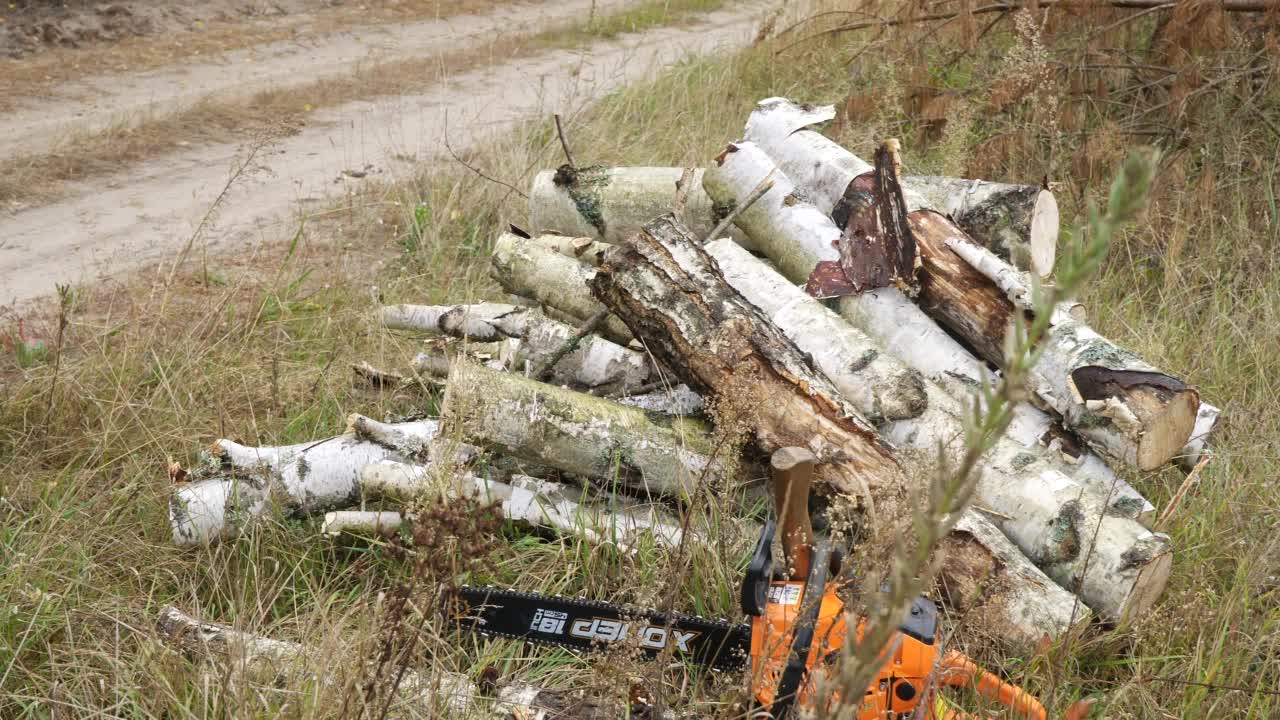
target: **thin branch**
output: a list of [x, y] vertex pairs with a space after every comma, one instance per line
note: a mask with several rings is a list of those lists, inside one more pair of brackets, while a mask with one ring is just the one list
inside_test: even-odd
[[448, 124], [448, 112], [446, 108], [444, 123], [444, 144], [447, 150], [454, 160], [481, 178], [507, 188], [527, 200], [528, 196], [518, 188], [506, 182], [490, 176], [463, 160], [454, 150], [451, 146], [449, 139]]
[[572, 169], [577, 170], [577, 165], [571, 151], [563, 128], [560, 114], [556, 113], [553, 117], [558, 137], [565, 156], [567, 163]]
[[741, 204], [736, 207], [723, 218], [710, 232], [703, 240], [704, 245], [713, 240], [727, 229], [740, 214], [750, 207], [772, 188], [774, 184], [772, 179], [773, 171], [769, 172], [751, 191]]
[[1202, 458], [1188, 474], [1156, 521], [1152, 529], [1157, 532], [1163, 531], [1181, 503], [1184, 497], [1197, 482], [1202, 470], [1213, 457], [1208, 454]]

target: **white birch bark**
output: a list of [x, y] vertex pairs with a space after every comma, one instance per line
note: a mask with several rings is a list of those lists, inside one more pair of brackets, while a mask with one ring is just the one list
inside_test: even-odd
[[1197, 465], [1208, 449], [1208, 442], [1221, 416], [1221, 411], [1218, 407], [1202, 401], [1199, 406], [1196, 421], [1191, 437], [1181, 451], [1177, 459], [1178, 464], [1184, 469], [1189, 471]]
[[398, 533], [406, 518], [399, 512], [382, 510], [368, 511], [345, 510], [326, 512], [321, 525], [321, 534], [332, 537], [347, 534], [370, 536], [392, 537]]
[[[523, 372], [526, 363], [538, 368], [578, 332], [576, 327], [549, 318], [538, 309], [499, 304], [485, 303], [472, 305], [432, 306], [410, 305], [385, 306], [382, 310], [383, 322], [389, 327], [484, 341], [501, 341], [499, 358], [505, 367], [515, 372]], [[651, 364], [641, 352], [627, 348], [594, 335], [589, 335], [581, 340], [575, 349], [560, 359], [552, 369], [551, 382], [594, 390], [602, 394], [612, 394], [643, 385], [650, 380]]]
[[[1023, 186], [923, 176], [906, 176], [901, 183], [908, 210], [931, 209], [951, 217], [980, 242], [1010, 261], [1045, 278], [1052, 272], [1059, 232], [1059, 216], [1053, 193]], [[836, 209], [853, 179], [875, 169], [825, 136], [806, 128], [835, 118], [833, 106], [800, 105], [784, 98], [769, 98], [761, 101], [746, 123], [745, 139], [762, 147], [792, 180], [806, 191], [806, 198], [827, 215]]]
[[[591, 294], [588, 284], [595, 274], [595, 269], [534, 242], [511, 233], [504, 233], [495, 241], [490, 266], [490, 276], [507, 291], [530, 297], [542, 304], [571, 316], [581, 324], [603, 307]], [[625, 345], [632, 339], [631, 333], [617, 317], [609, 316], [601, 326], [599, 331], [608, 338]]]
[[593, 545], [612, 544], [625, 553], [633, 553], [648, 540], [656, 546], [671, 550], [678, 548], [684, 536], [679, 520], [659, 504], [639, 502], [617, 496], [601, 497], [598, 493], [524, 475], [514, 475], [508, 484], [466, 473], [445, 479], [433, 478], [428, 467], [383, 460], [365, 467], [361, 472], [361, 489], [366, 498], [379, 498], [402, 502], [410, 502], [438, 489], [449, 495], [462, 494], [500, 502], [502, 515], [509, 521], [552, 530], [567, 536], [579, 537]]
[[[1007, 473], [984, 472], [978, 490], [980, 503], [1012, 518], [996, 524], [1057, 583], [1076, 591], [1076, 574], [1083, 572], [1078, 592], [1096, 612], [1113, 620], [1145, 611], [1161, 592], [1169, 573], [1169, 546], [1166, 536], [1153, 534], [1132, 519], [1111, 515], [1099, 494], [1088, 489], [1086, 481], [1065, 475], [1050, 460], [1008, 441], [987, 457], [988, 467], [1008, 467]], [[792, 189], [785, 175], [774, 172], [774, 192], [781, 190], [784, 196], [771, 198], [769, 192], [736, 221], [792, 280], [806, 278], [818, 260], [836, 259], [831, 240], [840, 234], [833, 222], [810, 204], [795, 199], [783, 201]], [[858, 303], [858, 310], [876, 314], [881, 323], [894, 325], [898, 356], [907, 360], [923, 353], [929, 365], [976, 367], [976, 363], [957, 362], [962, 355], [931, 357], [937, 348], [915, 345], [906, 336], [908, 329], [927, 327], [925, 318], [904, 311], [915, 307], [903, 298], [897, 303], [892, 292], [881, 291], [843, 299], [845, 305]], [[742, 143], [704, 176], [709, 195], [718, 200], [725, 194], [741, 199], [763, 176], [775, 170], [771, 159], [749, 143]], [[942, 392], [931, 393], [925, 416], [890, 427], [889, 440], [901, 444], [953, 443], [955, 438], [944, 429], [955, 426], [943, 416], [959, 417], [959, 403]], [[1080, 538], [1092, 538], [1095, 528], [1100, 542], [1087, 557]], [[880, 316], [875, 305], [898, 305], [892, 317]], [[860, 306], [868, 297], [875, 299], [865, 308]]]
[[667, 425], [656, 424], [640, 409], [543, 383], [514, 374], [491, 371], [461, 359], [452, 364], [447, 384], [443, 418], [447, 435], [507, 455], [539, 463], [583, 477], [605, 480], [617, 479], [657, 494], [689, 496], [706, 472], [717, 472], [710, 462], [711, 446], [705, 425], [689, 418], [673, 417]]
[[354, 414], [348, 421], [352, 429], [342, 435], [310, 443], [276, 447], [249, 447], [227, 440], [216, 440], [212, 449], [215, 456], [231, 474], [176, 486], [170, 501], [170, 517], [174, 543], [180, 546], [196, 546], [235, 535], [245, 524], [266, 512], [269, 504], [278, 504], [288, 515], [303, 516], [356, 502], [358, 471], [365, 465], [386, 458], [408, 459], [417, 456], [439, 429], [439, 422], [432, 420], [384, 424]]
[[[529, 195], [529, 221], [535, 232], [550, 232], [587, 237], [613, 244], [625, 244], [625, 239], [660, 214], [674, 211], [685, 226], [700, 237], [706, 237], [724, 216], [725, 210], [717, 210], [702, 188], [703, 168], [649, 167], [584, 168], [582, 181], [574, 189], [556, 182], [556, 171], [545, 170], [535, 175]], [[683, 176], [686, 189], [683, 212], [677, 208], [677, 186]], [[738, 241], [747, 239], [735, 229], [728, 233]]]

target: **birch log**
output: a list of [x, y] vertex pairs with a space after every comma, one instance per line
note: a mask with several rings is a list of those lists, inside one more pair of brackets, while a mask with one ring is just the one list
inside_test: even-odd
[[[1067, 308], [1057, 309], [1054, 326], [1044, 339], [1045, 356], [1030, 381], [1036, 396], [1097, 451], [1114, 462], [1150, 471], [1172, 460], [1186, 443], [1194, 426], [1198, 394], [1181, 380], [1162, 372], [1088, 328]], [[1003, 360], [1004, 335], [1015, 313], [1025, 309], [1029, 289], [1015, 287], [1019, 273], [1003, 259], [979, 246], [948, 218], [931, 209], [928, 201], [916, 193], [903, 193], [911, 212], [908, 217], [922, 264], [919, 304], [928, 314], [961, 337], [980, 357], [998, 366]], [[810, 196], [828, 198], [869, 190], [870, 176], [865, 174], [866, 163], [821, 135], [803, 128], [828, 111], [824, 108], [802, 107], [777, 97], [762, 102], [748, 122], [748, 136], [759, 139], [787, 174]], [[757, 147], [747, 160], [727, 155], [723, 162], [735, 162], [743, 173], [762, 169]]]
[[790, 340], [758, 310], [726, 283], [716, 264], [693, 235], [669, 214], [654, 220], [630, 239], [628, 250], [612, 254], [593, 282], [593, 291], [617, 316], [625, 318], [630, 328], [658, 358], [698, 392], [723, 397], [751, 397], [754, 401], [746, 421], [760, 450], [771, 453], [783, 447], [806, 447], [822, 460], [815, 474], [820, 484], [844, 496], [863, 499], [871, 522], [896, 522], [909, 516], [903, 503], [909, 488], [888, 446], [880, 440], [872, 426], [818, 373]]
[[[1100, 454], [1143, 470], [1153, 470], [1179, 455], [1193, 433], [1200, 403], [1198, 392], [1178, 379], [1152, 367], [1135, 354], [1101, 336], [1060, 306], [1053, 313], [1051, 326], [1042, 344], [1043, 356], [1028, 376], [1029, 387], [1045, 405], [1063, 418], [1064, 423]], [[988, 251], [961, 239], [950, 239], [946, 244], [955, 254], [992, 281], [1018, 306], [1027, 309], [1032, 291], [1029, 279]]]
[[679, 547], [684, 536], [679, 520], [657, 503], [644, 503], [617, 496], [602, 498], [594, 491], [521, 475], [513, 475], [510, 483], [503, 483], [466, 473], [441, 483], [433, 479], [428, 467], [383, 460], [365, 467], [361, 473], [361, 489], [366, 498], [380, 498], [409, 503], [442, 485], [446, 493], [459, 493], [499, 502], [503, 516], [509, 521], [580, 538], [592, 545], [613, 544], [623, 552], [632, 553], [649, 541], [656, 546], [672, 550]]
[[760, 311], [806, 354], [846, 400], [873, 424], [920, 417], [927, 407], [925, 382], [921, 375], [880, 350], [872, 340], [739, 246], [727, 240], [717, 240], [707, 244], [706, 250], [715, 260], [727, 283]]
[[[534, 298], [540, 303], [574, 318], [580, 323], [590, 318], [602, 307], [591, 295], [588, 285], [596, 271], [580, 262], [526, 238], [510, 233], [504, 233], [495, 241], [490, 266], [490, 276], [508, 292]], [[631, 333], [617, 317], [608, 317], [600, 327], [600, 331], [605, 337], [625, 345], [632, 339]]]
[[[233, 672], [277, 688], [290, 677], [317, 681], [322, 685], [334, 685], [340, 676], [326, 669], [332, 660], [343, 654], [235, 630], [230, 626], [200, 621], [169, 605], [162, 610], [156, 624], [161, 636], [193, 657], [232, 663]], [[417, 716], [442, 710], [451, 715], [476, 716], [480, 694], [477, 686], [462, 674], [440, 670], [427, 673], [408, 668], [400, 678], [397, 700], [390, 717]], [[545, 689], [518, 682], [505, 684], [500, 688], [492, 717], [505, 719], [560, 718], [567, 720], [598, 720], [605, 717], [594, 711], [563, 714], [566, 708], [574, 707], [571, 694], [565, 691]]]
[[276, 447], [249, 447], [227, 440], [217, 440], [211, 450], [230, 474], [176, 486], [170, 501], [170, 517], [174, 542], [180, 546], [196, 546], [237, 534], [243, 524], [265, 513], [271, 504], [277, 504], [289, 515], [302, 516], [353, 503], [357, 498], [357, 474], [364, 465], [383, 459], [419, 457], [438, 430], [438, 422], [431, 420], [386, 424], [353, 414], [346, 434], [315, 442]]
[[[931, 209], [954, 220], [972, 238], [1014, 264], [1047, 278], [1053, 269], [1059, 232], [1059, 214], [1054, 194], [1034, 186], [923, 176], [906, 176], [901, 184], [910, 210]], [[769, 98], [760, 102], [746, 124], [745, 140], [756, 143], [772, 156], [795, 183], [809, 192], [807, 198], [825, 214], [847, 217], [847, 194], [855, 178], [871, 172], [873, 167], [809, 127], [835, 118], [834, 106], [799, 105], [783, 98]]]
[[[1016, 452], [1015, 443], [1007, 443], [1004, 452], [987, 459], [990, 465], [1007, 464], [1013, 480], [1007, 485], [992, 480], [993, 473], [984, 473], [978, 489], [980, 503], [1009, 517], [995, 523], [1048, 575], [1068, 589], [1076, 590], [1095, 611], [1109, 619], [1125, 619], [1147, 610], [1163, 590], [1171, 565], [1167, 536], [1152, 533], [1130, 518], [1114, 515], [1098, 493], [1087, 490], [1082, 478], [1068, 476], [1032, 453]], [[788, 177], [774, 173], [774, 189], [737, 218], [740, 225], [793, 280], [806, 278], [818, 261], [837, 259], [833, 241], [841, 235], [832, 220], [808, 203], [796, 199]], [[894, 288], [884, 289], [842, 299], [846, 314], [864, 313], [874, 316], [879, 325], [890, 329], [881, 344], [892, 353], [922, 362], [919, 367], [940, 367], [976, 374], [975, 362], [962, 361], [963, 351], [934, 355], [946, 347], [945, 334]], [[745, 142], [737, 152], [727, 154], [725, 164], [708, 172], [704, 179], [712, 198], [726, 192], [742, 198], [758, 181], [761, 164], [772, 165], [759, 149]], [[943, 426], [935, 423], [898, 424], [898, 443], [912, 442], [911, 428], [925, 430]], [[936, 412], [947, 399], [931, 396], [927, 412]], [[736, 163], [754, 154], [754, 170], [745, 171]], [[1089, 553], [1086, 543], [1097, 532], [1098, 544]], [[920, 338], [939, 339], [939, 345], [921, 344]], [[986, 382], [966, 376], [972, 383]]]
[[1084, 626], [1092, 615], [1089, 609], [1043, 573], [997, 528], [978, 511], [971, 509], [965, 512], [951, 532], [941, 543], [939, 571], [936, 580], [944, 605], [963, 621], [967, 635], [975, 632], [991, 640], [999, 647], [1026, 654], [1036, 650], [1045, 635], [1055, 640], [1073, 628]]
[[[384, 325], [390, 328], [425, 332], [482, 341], [501, 341], [500, 360], [509, 369], [520, 373], [527, 363], [532, 367], [539, 367], [556, 353], [578, 331], [575, 327], [553, 320], [537, 309], [504, 304], [485, 303], [472, 305], [433, 306], [411, 305], [384, 306], [381, 311]], [[650, 380], [651, 365], [642, 353], [593, 335], [589, 335], [580, 341], [573, 351], [563, 356], [552, 369], [551, 382], [589, 389], [601, 394], [615, 394], [644, 385]]]
[[[682, 222], [700, 237], [705, 237], [728, 212], [728, 208], [714, 206], [702, 188], [703, 169], [666, 167], [594, 167], [581, 169], [573, 178], [560, 171], [543, 170], [534, 177], [529, 196], [529, 221], [536, 232], [553, 232], [587, 237], [613, 244], [622, 244], [652, 218], [668, 212], [675, 212]], [[738, 241], [747, 241], [741, 232], [734, 230], [729, 233]], [[679, 208], [679, 194], [683, 194], [683, 209]]]
[[451, 365], [444, 402], [443, 421], [446, 435], [514, 457], [543, 464], [582, 477], [603, 480], [619, 480], [657, 494], [690, 496], [706, 474], [719, 472], [711, 462], [712, 449], [706, 426], [690, 418], [670, 417], [665, 425], [650, 419], [643, 410], [512, 374], [492, 371], [459, 358]]

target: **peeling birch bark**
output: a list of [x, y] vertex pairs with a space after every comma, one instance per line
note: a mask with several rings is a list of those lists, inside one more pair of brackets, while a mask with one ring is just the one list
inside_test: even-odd
[[710, 461], [712, 447], [705, 424], [688, 418], [670, 417], [665, 425], [654, 422], [642, 410], [511, 374], [492, 371], [461, 359], [453, 362], [447, 383], [443, 419], [446, 436], [491, 449], [499, 454], [537, 462], [582, 477], [604, 480], [615, 479], [657, 494], [690, 496], [705, 474], [719, 471]]
[[237, 534], [241, 527], [266, 512], [269, 505], [278, 505], [290, 516], [304, 516], [353, 503], [358, 497], [356, 481], [361, 467], [385, 458], [407, 459], [417, 456], [439, 429], [438, 421], [432, 420], [387, 424], [354, 415], [349, 418], [350, 432], [324, 440], [288, 446], [253, 448], [222, 439], [215, 442], [211, 451], [231, 474], [176, 486], [170, 501], [170, 517], [174, 543], [180, 546], [200, 545]]
[[1189, 471], [1196, 466], [1208, 448], [1208, 442], [1221, 416], [1221, 411], [1218, 407], [1202, 401], [1199, 406], [1194, 428], [1190, 438], [1178, 455], [1177, 462], [1184, 469]]
[[[1016, 265], [1046, 278], [1053, 270], [1059, 231], [1059, 215], [1054, 195], [1037, 187], [924, 176], [908, 176], [903, 179], [904, 197], [910, 210], [930, 209], [949, 217], [981, 244]], [[872, 171], [873, 167], [809, 127], [834, 119], [834, 106], [800, 105], [783, 98], [768, 98], [760, 102], [746, 124], [745, 139], [758, 145], [774, 158], [791, 179], [808, 192], [806, 197], [823, 212], [838, 218], [847, 217], [847, 209], [841, 209], [853, 180]]]
[[1093, 613], [1086, 606], [1044, 574], [995, 526], [978, 511], [971, 509], [964, 513], [950, 534], [942, 540], [937, 584], [945, 606], [963, 620], [967, 632], [975, 631], [1000, 647], [1024, 654], [1034, 653], [1044, 636], [1057, 639], [1072, 629], [1086, 625]]
[[[1131, 352], [1112, 343], [1075, 318], [1070, 306], [1060, 306], [1054, 314], [1054, 325], [1042, 343], [1046, 354], [1033, 373], [1029, 384], [1036, 395], [1095, 450], [1111, 461], [1151, 471], [1174, 458], [1186, 443], [1194, 427], [1198, 393], [1179, 379], [1159, 371]], [[919, 304], [930, 315], [962, 338], [984, 359], [998, 366], [1003, 360], [1004, 336], [1015, 313], [1030, 306], [1030, 289], [1016, 269], [987, 249], [980, 247], [949, 219], [930, 208], [928, 201], [917, 194], [903, 192], [911, 211], [909, 218], [922, 262]], [[785, 172], [796, 173], [802, 188], [816, 197], [829, 197], [834, 189], [816, 184], [847, 180], [840, 193], [869, 189], [870, 178], [865, 171], [850, 178], [849, 173], [869, 166], [843, 148], [804, 127], [830, 112], [828, 108], [801, 107], [778, 97], [763, 101], [748, 122], [748, 134], [766, 144]]]
[[628, 250], [612, 254], [593, 282], [593, 292], [640, 337], [651, 351], [695, 390], [710, 395], [746, 394], [756, 400], [749, 423], [757, 445], [769, 454], [783, 447], [806, 447], [822, 460], [816, 471], [817, 480], [840, 495], [862, 498], [872, 522], [902, 520], [907, 484], [888, 446], [880, 440], [871, 424], [858, 413], [825, 378], [812, 369], [800, 351], [769, 319], [726, 283], [714, 259], [702, 248], [701, 243], [669, 215], [654, 220], [630, 239]]
[[[573, 258], [591, 267], [598, 267], [603, 263], [604, 253], [613, 245], [587, 237], [573, 237], [556, 234], [544, 234], [533, 237], [533, 241], [560, 254]], [[531, 199], [531, 204], [535, 201]]]
[[[1079, 593], [1092, 609], [1111, 620], [1128, 618], [1149, 608], [1163, 590], [1170, 568], [1168, 536], [1153, 534], [1132, 518], [1115, 515], [1086, 477], [1065, 475], [1054, 461], [1015, 442], [1003, 443], [986, 459], [989, 466], [1009, 468], [1006, 473], [984, 473], [978, 489], [979, 502], [1013, 519], [994, 523], [1056, 582]], [[971, 397], [978, 384], [989, 380], [979, 366], [897, 290], [886, 288], [840, 300], [846, 316], [870, 315], [876, 324], [860, 326], [887, 348], [931, 378], [934, 371]], [[793, 281], [806, 279], [818, 261], [837, 259], [834, 243], [840, 233], [833, 222], [810, 204], [797, 199], [786, 201], [793, 189], [785, 175], [774, 173], [776, 198], [768, 194], [738, 218], [739, 224]], [[707, 172], [708, 193], [715, 199], [725, 192], [742, 198], [774, 165], [759, 149], [743, 142], [736, 152], [726, 153], [724, 164]], [[889, 440], [905, 445], [955, 441], [944, 429], [950, 425], [939, 413], [960, 417], [958, 402], [942, 391], [930, 394], [924, 420], [891, 423]], [[1100, 543], [1089, 555], [1080, 544], [1091, 538], [1096, 527]], [[921, 338], [937, 339], [938, 345], [921, 343]], [[1085, 570], [1077, 591], [1076, 574]]]
[[552, 530], [564, 535], [582, 538], [592, 545], [613, 544], [625, 553], [633, 552], [645, 543], [647, 538], [656, 546], [668, 549], [678, 549], [684, 536], [679, 520], [658, 504], [640, 502], [618, 497], [602, 498], [597, 493], [523, 475], [514, 475], [508, 484], [465, 473], [455, 478], [434, 478], [427, 467], [383, 460], [365, 467], [361, 472], [361, 488], [366, 498], [379, 498], [402, 502], [410, 502], [434, 492], [472, 496], [500, 502], [502, 515], [509, 521]]
[[[714, 205], [702, 190], [702, 168], [648, 167], [593, 167], [580, 170], [572, 183], [559, 171], [544, 170], [534, 177], [529, 196], [529, 221], [536, 232], [549, 231], [592, 238], [614, 244], [621, 244], [653, 218], [668, 212], [676, 212], [681, 221], [698, 237], [705, 238], [730, 209]], [[684, 184], [684, 205], [682, 213], [676, 207], [680, 183]], [[746, 241], [745, 235], [735, 229], [730, 231], [735, 240]]]
[[[499, 352], [502, 365], [515, 372], [523, 372], [526, 362], [537, 368], [556, 353], [578, 330], [574, 327], [551, 319], [537, 309], [498, 304], [485, 303], [474, 305], [433, 306], [404, 305], [386, 306], [381, 310], [385, 325], [397, 328], [483, 341], [502, 341]], [[590, 334], [581, 340], [575, 349], [560, 359], [553, 368], [550, 382], [595, 390], [603, 394], [612, 394], [640, 386], [649, 381], [651, 365], [642, 353]]]
[[[510, 233], [504, 233], [495, 241], [490, 266], [490, 276], [507, 291], [533, 298], [543, 305], [574, 317], [579, 325], [597, 312], [603, 306], [591, 296], [588, 285], [596, 270], [530, 240]], [[618, 318], [609, 316], [601, 326], [600, 332], [609, 339], [625, 345], [632, 339], [630, 332]]]

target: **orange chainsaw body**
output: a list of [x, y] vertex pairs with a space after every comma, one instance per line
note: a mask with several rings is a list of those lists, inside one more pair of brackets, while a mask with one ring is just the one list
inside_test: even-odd
[[[753, 618], [751, 645], [753, 694], [760, 707], [772, 707], [781, 675], [791, 651], [792, 631], [797, 620], [805, 583], [785, 580], [772, 582], [764, 614]], [[899, 632], [901, 639], [894, 654], [880, 671], [865, 695], [856, 720], [878, 720], [895, 717], [901, 713], [911, 713], [924, 695], [926, 681], [937, 660], [936, 647]], [[809, 668], [824, 668], [832, 666], [845, 642], [848, 630], [844, 603], [836, 594], [836, 587], [829, 587], [823, 592], [813, 640], [806, 663]], [[812, 700], [815, 673], [810, 673], [799, 691], [797, 703], [804, 706]], [[863, 622], [859, 620], [857, 635], [861, 639]]]

